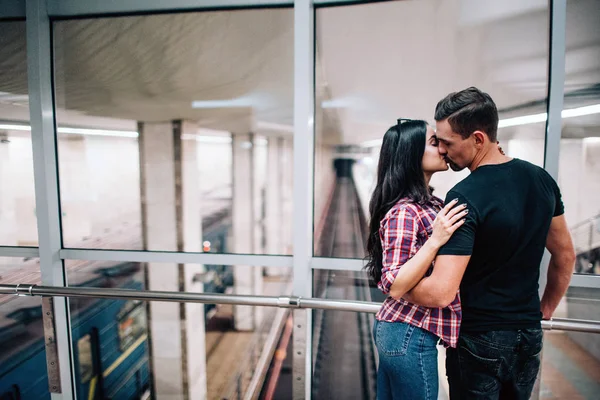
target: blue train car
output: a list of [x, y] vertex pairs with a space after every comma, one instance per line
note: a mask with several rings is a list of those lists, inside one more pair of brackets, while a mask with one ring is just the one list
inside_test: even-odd
[[[74, 355], [76, 363], [76, 377], [78, 397], [90, 399], [138, 399], [150, 387], [150, 378], [147, 343], [147, 327], [145, 306], [141, 302], [75, 298], [70, 301]], [[43, 335], [41, 303], [39, 298], [14, 297], [2, 304], [1, 309], [8, 312], [2, 316], [0, 328], [0, 400], [49, 399], [45, 352]], [[127, 263], [114, 266], [83, 268], [73, 275], [78, 277], [76, 286], [110, 287], [134, 289], [142, 289], [142, 267], [136, 263]]]
[[0, 300], [0, 347], [0, 400], [41, 399], [49, 398], [48, 391], [48, 384], [46, 372], [46, 362], [41, 319], [41, 302], [39, 298], [21, 297], [5, 297]]
[[[86, 298], [73, 298], [69, 301], [71, 316], [72, 339], [74, 351], [76, 387], [78, 399], [138, 399], [150, 389], [151, 379], [146, 311], [146, 303], [139, 301], [128, 301]], [[41, 305], [41, 298], [5, 296], [0, 298], [0, 400], [49, 399]], [[81, 266], [69, 267], [69, 286], [119, 288], [144, 290], [144, 272], [140, 263], [116, 263], [84, 262]], [[222, 253], [227, 251], [227, 240], [231, 224], [231, 209], [225, 208], [203, 220], [204, 240], [208, 245], [205, 251]], [[206, 265], [206, 274], [201, 278], [206, 292], [222, 293], [233, 284], [233, 267], [226, 265]], [[205, 317], [209, 319], [214, 305], [205, 305]]]
[[[72, 298], [70, 302], [73, 338], [76, 366], [76, 379], [79, 398], [94, 399], [139, 399], [141, 395], [149, 389], [150, 385], [149, 354], [147, 336], [147, 324], [145, 303], [137, 301], [79, 298]], [[139, 290], [143, 289], [143, 273], [138, 263], [128, 263], [113, 267], [97, 269], [95, 273], [101, 276], [85, 281], [81, 286], [106, 287], [113, 287]]]

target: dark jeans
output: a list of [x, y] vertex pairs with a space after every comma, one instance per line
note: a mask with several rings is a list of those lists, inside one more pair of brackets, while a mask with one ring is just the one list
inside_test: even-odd
[[514, 331], [493, 331], [477, 333], [461, 333], [457, 349], [447, 349], [446, 370], [449, 382], [451, 400], [464, 399], [529, 399], [540, 367], [540, 359], [543, 342], [543, 333], [541, 329], [526, 329]]

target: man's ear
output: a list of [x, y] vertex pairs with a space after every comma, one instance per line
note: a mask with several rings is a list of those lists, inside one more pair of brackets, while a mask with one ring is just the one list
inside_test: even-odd
[[487, 136], [484, 132], [477, 130], [478, 131], [474, 131], [473, 134], [472, 134], [475, 140], [475, 144], [481, 146], [483, 146], [487, 140], [489, 140]]

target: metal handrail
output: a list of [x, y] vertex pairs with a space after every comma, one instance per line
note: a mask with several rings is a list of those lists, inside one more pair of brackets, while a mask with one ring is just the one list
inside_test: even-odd
[[[158, 291], [144, 291], [128, 289], [110, 289], [83, 287], [70, 287], [40, 286], [32, 284], [24, 284], [12, 285], [0, 284], [0, 294], [24, 296], [86, 297], [150, 301], [181, 302], [187, 302], [211, 304], [224, 304], [307, 309], [319, 309], [356, 312], [376, 313], [380, 309], [381, 304], [373, 302], [322, 299], [318, 298], [308, 298], [293, 296], [264, 296], [197, 293]], [[541, 321], [542, 329], [596, 333], [600, 333], [600, 321], [584, 320], [576, 320], [565, 318], [552, 318], [554, 319]]]
[[569, 227], [570, 230], [573, 230], [586, 225], [586, 224], [596, 220], [600, 219], [600, 213], [589, 218], [587, 218]]

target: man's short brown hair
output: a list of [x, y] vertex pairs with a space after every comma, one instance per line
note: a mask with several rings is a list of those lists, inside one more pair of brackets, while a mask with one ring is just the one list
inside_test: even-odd
[[486, 93], [474, 87], [470, 87], [461, 91], [451, 93], [437, 103], [435, 114], [435, 121], [442, 121], [447, 119], [453, 131], [459, 134], [465, 139], [469, 137], [473, 132], [479, 130], [486, 133], [492, 142], [497, 142], [498, 116], [497, 108], [491, 97]]

